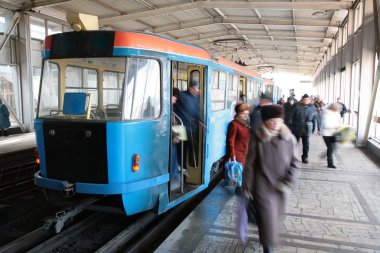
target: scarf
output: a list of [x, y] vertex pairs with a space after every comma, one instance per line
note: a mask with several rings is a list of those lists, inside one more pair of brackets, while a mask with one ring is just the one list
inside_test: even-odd
[[275, 137], [280, 135], [280, 132], [279, 131], [275, 131], [267, 128], [264, 123], [262, 126], [265, 134], [267, 135], [269, 140], [273, 139]]
[[250, 129], [251, 127], [250, 128], [250, 124], [249, 120], [241, 120], [240, 118], [236, 117], [233, 119], [240, 123], [244, 126]]

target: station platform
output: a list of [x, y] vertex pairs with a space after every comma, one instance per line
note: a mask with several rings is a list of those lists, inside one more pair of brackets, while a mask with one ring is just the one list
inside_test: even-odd
[[[326, 147], [321, 136], [312, 136], [310, 141], [309, 164], [299, 163], [299, 173], [288, 203], [286, 213], [280, 228], [280, 233], [282, 237], [282, 245], [274, 250], [274, 252], [295, 252], [299, 253], [324, 252], [380, 252], [380, 161], [363, 150], [357, 148], [352, 144], [338, 145], [334, 159], [337, 169], [327, 168], [326, 154]], [[156, 253], [214, 252], [239, 253], [262, 252], [259, 242], [258, 231], [255, 225], [249, 224], [249, 241], [245, 246], [241, 243], [236, 232], [236, 210], [240, 200], [222, 181], [161, 245], [156, 249]]]
[[25, 133], [12, 135], [5, 137], [4, 136], [0, 137], [0, 157], [6, 155], [6, 154], [15, 152], [23, 150], [32, 149], [36, 147], [35, 132], [30, 132], [32, 133]]

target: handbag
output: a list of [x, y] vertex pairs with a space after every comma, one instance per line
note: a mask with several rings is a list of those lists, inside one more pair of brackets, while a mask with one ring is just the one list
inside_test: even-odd
[[242, 185], [242, 177], [243, 169], [242, 164], [236, 161], [236, 159], [235, 158], [232, 162], [231, 159], [229, 161], [225, 163], [224, 168], [225, 166], [225, 179], [228, 185], [241, 187]]
[[342, 136], [341, 132], [337, 132], [333, 134], [333, 141], [336, 142], [342, 142], [343, 139]]

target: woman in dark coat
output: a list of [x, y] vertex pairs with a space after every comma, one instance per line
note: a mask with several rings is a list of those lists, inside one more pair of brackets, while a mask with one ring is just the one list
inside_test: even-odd
[[231, 121], [228, 127], [227, 137], [226, 141], [227, 151], [227, 158], [232, 160], [235, 158], [237, 162], [241, 162], [244, 168], [246, 156], [248, 149], [248, 145], [250, 137], [249, 111], [249, 106], [244, 103], [240, 103], [235, 106], [235, 110], [236, 114], [234, 120]]
[[252, 194], [256, 210], [260, 241], [264, 248], [264, 253], [271, 252], [273, 247], [279, 244], [279, 236], [278, 232], [281, 219], [285, 209], [286, 194], [289, 190], [294, 178], [294, 173], [297, 151], [295, 138], [283, 121], [284, 113], [282, 108], [277, 105], [269, 105], [261, 108], [262, 122], [251, 137], [245, 167], [243, 171], [243, 190], [245, 194]]

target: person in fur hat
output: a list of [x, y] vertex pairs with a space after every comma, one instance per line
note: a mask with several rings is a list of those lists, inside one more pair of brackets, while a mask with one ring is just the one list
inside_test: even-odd
[[254, 200], [254, 205], [256, 209], [256, 221], [258, 226], [260, 242], [263, 245], [264, 253], [272, 252], [272, 247], [279, 245], [279, 235], [278, 231], [282, 217], [285, 211], [286, 194], [290, 189], [295, 177], [297, 147], [296, 140], [289, 129], [284, 123], [284, 115], [283, 108], [278, 105], [268, 105], [261, 108], [261, 112], [262, 122], [251, 136], [243, 174], [243, 194], [252, 195]]

